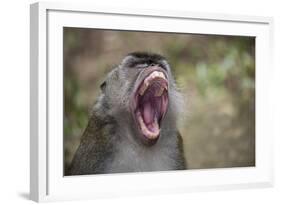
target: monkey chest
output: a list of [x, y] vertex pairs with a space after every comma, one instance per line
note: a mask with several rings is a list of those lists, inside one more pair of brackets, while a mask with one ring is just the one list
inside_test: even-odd
[[164, 152], [160, 150], [156, 152], [144, 151], [138, 151], [131, 149], [122, 149], [113, 156], [111, 163], [108, 164], [107, 169], [110, 172], [120, 173], [125, 172], [135, 172], [158, 171], [173, 170], [177, 168], [175, 167], [176, 163], [173, 159], [174, 158], [171, 153]]

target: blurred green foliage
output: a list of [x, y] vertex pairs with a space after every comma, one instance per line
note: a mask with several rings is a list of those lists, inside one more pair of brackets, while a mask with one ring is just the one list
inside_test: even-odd
[[255, 166], [255, 39], [250, 37], [183, 34], [116, 31], [72, 28], [64, 28], [64, 148], [65, 168], [69, 164], [78, 145], [80, 138], [87, 123], [89, 111], [99, 93], [99, 85], [110, 70], [117, 65], [126, 54], [135, 51], [147, 51], [160, 53], [166, 57], [170, 64], [177, 84], [186, 101], [185, 106], [185, 115], [179, 128], [183, 138], [186, 157], [190, 168], [205, 168], [251, 166]]

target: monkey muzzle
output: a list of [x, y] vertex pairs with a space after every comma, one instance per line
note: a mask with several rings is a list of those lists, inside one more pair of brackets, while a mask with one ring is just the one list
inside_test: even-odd
[[165, 115], [168, 107], [168, 82], [167, 77], [163, 69], [159, 68], [160, 69], [151, 69], [140, 82], [135, 89], [132, 106], [133, 110], [133, 114], [138, 127], [142, 135], [145, 142], [146, 143], [151, 145], [155, 143], [159, 137], [160, 133], [161, 126], [161, 122]]

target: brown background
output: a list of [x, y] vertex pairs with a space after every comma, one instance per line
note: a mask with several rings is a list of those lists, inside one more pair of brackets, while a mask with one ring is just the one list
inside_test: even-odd
[[80, 138], [87, 123], [89, 111], [99, 93], [99, 85], [111, 69], [120, 62], [126, 54], [135, 51], [145, 51], [156, 52], [165, 56], [171, 65], [177, 83], [186, 101], [185, 105], [184, 116], [179, 128], [183, 137], [185, 153], [190, 169], [251, 166], [255, 166], [255, 39], [250, 37], [182, 34], [142, 32], [110, 31], [103, 30], [70, 28], [64, 28], [64, 157], [65, 169], [68, 166], [79, 143]]

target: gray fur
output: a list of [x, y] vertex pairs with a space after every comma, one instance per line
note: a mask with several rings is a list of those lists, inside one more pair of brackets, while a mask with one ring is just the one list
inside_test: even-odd
[[[177, 122], [181, 109], [182, 99], [180, 94], [177, 90], [170, 68], [167, 62], [163, 57], [156, 54], [134, 53], [126, 56], [119, 66], [113, 69], [107, 76], [106, 81], [106, 85], [97, 100], [93, 108], [91, 116], [89, 120], [88, 125], [83, 134], [80, 145], [76, 152], [67, 175], [74, 175], [108, 173], [135, 172], [150, 171], [160, 171], [186, 169], [185, 160], [183, 154], [182, 140], [177, 128]], [[166, 67], [169, 83], [169, 106], [165, 117], [162, 122], [160, 136], [157, 142], [152, 146], [148, 146], [138, 141], [140, 133], [137, 131], [135, 123], [129, 108], [130, 97], [135, 84], [139, 79], [143, 71], [138, 69], [132, 68], [130, 63], [134, 62], [143, 54], [145, 58]]]

